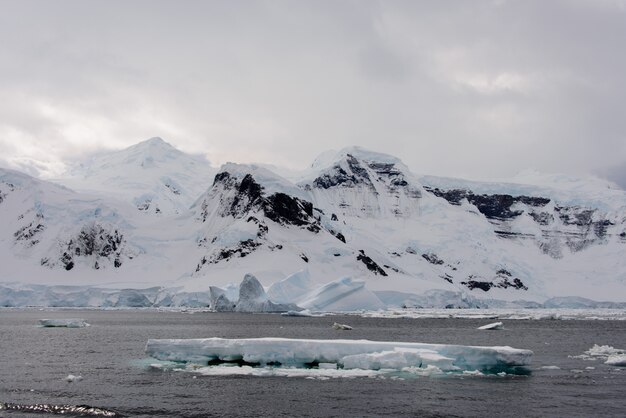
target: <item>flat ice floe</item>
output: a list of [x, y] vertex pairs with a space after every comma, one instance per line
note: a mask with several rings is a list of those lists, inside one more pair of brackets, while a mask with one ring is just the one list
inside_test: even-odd
[[[360, 340], [323, 340], [272, 338], [238, 339], [207, 338], [203, 339], [149, 339], [146, 346], [146, 354], [159, 360], [197, 364], [205, 367], [199, 372], [206, 374], [250, 374], [248, 369], [227, 369], [234, 365], [271, 370], [271, 375], [298, 374], [292, 369], [309, 370], [326, 370], [318, 373], [335, 375], [350, 370], [383, 371], [402, 371], [417, 374], [423, 374], [476, 371], [487, 373], [507, 372], [512, 373], [526, 373], [525, 367], [530, 365], [533, 351], [502, 346], [489, 347]], [[261, 370], [254, 375], [266, 375]]]
[[81, 328], [85, 327], [90, 326], [84, 319], [40, 319], [38, 324], [42, 327], [55, 327], [76, 328]]

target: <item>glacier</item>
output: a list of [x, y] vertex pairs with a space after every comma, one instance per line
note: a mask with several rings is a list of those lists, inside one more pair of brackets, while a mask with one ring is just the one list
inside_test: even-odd
[[443, 371], [458, 372], [477, 370], [486, 373], [498, 373], [504, 371], [525, 373], [525, 368], [530, 365], [533, 353], [529, 350], [517, 349], [506, 346], [487, 347], [364, 340], [326, 340], [270, 338], [231, 339], [215, 338], [203, 339], [151, 339], [147, 341], [145, 350], [147, 355], [162, 361], [167, 361], [213, 365], [228, 363], [251, 366], [272, 366], [306, 368], [315, 367], [321, 363], [330, 363], [341, 369], [369, 369], [373, 370], [435, 367]]

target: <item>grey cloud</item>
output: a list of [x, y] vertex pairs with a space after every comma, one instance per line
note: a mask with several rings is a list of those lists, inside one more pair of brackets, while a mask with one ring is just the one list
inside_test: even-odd
[[626, 36], [626, 14], [618, 1], [552, 1], [513, 2], [315, 1], [187, 1], [182, 3], [171, 1], [4, 1], [0, 22], [0, 68], [0, 153], [7, 162], [38, 161], [46, 167], [61, 167], [53, 161], [76, 158], [100, 148], [120, 148], [152, 136], [161, 136], [187, 152], [206, 153], [212, 161], [256, 161], [304, 168], [319, 151], [356, 144], [399, 155], [415, 172], [476, 177], [506, 176], [529, 166], [545, 171], [596, 172], [625, 163], [626, 157], [626, 120], [621, 114], [626, 106], [626, 56], [622, 53]]

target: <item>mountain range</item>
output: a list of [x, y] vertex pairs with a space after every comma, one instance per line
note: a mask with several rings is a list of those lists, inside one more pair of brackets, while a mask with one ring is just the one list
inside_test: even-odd
[[[267, 166], [228, 163], [217, 169], [200, 157], [185, 154], [157, 137], [119, 151], [103, 153], [70, 167], [61, 178], [46, 181], [0, 167], [0, 306], [42, 305], [63, 306], [203, 306], [236, 299], [235, 284], [247, 276], [246, 288], [254, 288], [267, 306], [268, 301], [324, 310], [369, 309], [390, 306], [458, 307], [483, 306], [539, 306], [552, 298], [571, 297], [574, 304], [588, 300], [605, 301], [604, 307], [626, 300], [626, 193], [612, 183], [595, 178], [576, 178], [528, 171], [506, 182], [480, 182], [413, 174], [397, 157], [353, 147], [320, 155], [307, 170], [283, 177]], [[264, 287], [252, 283], [248, 272]]]

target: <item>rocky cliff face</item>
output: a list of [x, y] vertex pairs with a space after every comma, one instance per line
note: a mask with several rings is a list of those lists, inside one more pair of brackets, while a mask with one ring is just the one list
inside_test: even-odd
[[390, 216], [401, 218], [406, 218], [416, 215], [419, 211], [419, 200], [422, 194], [421, 186], [413, 180], [407, 168], [398, 160], [390, 156], [368, 152], [359, 148], [351, 148], [338, 153], [335, 158], [319, 169], [318, 174], [312, 179], [299, 183], [302, 188], [311, 193], [314, 204], [321, 209], [327, 211], [331, 211], [336, 215], [369, 218], [376, 218]]
[[602, 244], [612, 237], [618, 237], [626, 226], [623, 219], [619, 221], [619, 216], [590, 207], [579, 205], [563, 205], [547, 197], [503, 194], [476, 194], [470, 190], [464, 189], [443, 190], [439, 188], [426, 187], [426, 191], [444, 199], [452, 205], [459, 206], [464, 202], [475, 207], [493, 226], [495, 234], [502, 238], [517, 240], [530, 239], [546, 254], [554, 258], [562, 258], [565, 251], [576, 252], [581, 251], [594, 244]]

